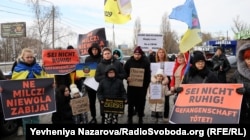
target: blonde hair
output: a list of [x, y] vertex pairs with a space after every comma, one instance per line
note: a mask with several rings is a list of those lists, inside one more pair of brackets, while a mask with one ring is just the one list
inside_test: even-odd
[[166, 51], [164, 48], [159, 48], [156, 53], [155, 58], [156, 62], [159, 62], [160, 60], [158, 54], [159, 51], [163, 51], [165, 56], [164, 55], [164, 60], [162, 61], [168, 61], [168, 59]]
[[28, 48], [23, 48], [20, 55], [18, 56], [17, 60], [18, 62], [21, 58], [22, 60], [22, 56], [23, 57], [25, 53], [32, 53], [34, 56], [34, 51], [32, 49]]
[[184, 57], [184, 53], [179, 52], [177, 55], [177, 58], [179, 56]]

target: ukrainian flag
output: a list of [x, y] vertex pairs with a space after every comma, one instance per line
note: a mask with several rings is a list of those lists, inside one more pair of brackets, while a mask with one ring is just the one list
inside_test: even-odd
[[80, 63], [76, 65], [76, 76], [79, 77], [94, 77], [96, 72], [97, 64], [96, 62], [91, 62], [89, 63]]
[[186, 0], [185, 4], [175, 7], [169, 16], [170, 19], [175, 19], [184, 22], [188, 25], [188, 29], [185, 33], [183, 37], [181, 39], [179, 47], [180, 51], [180, 52], [184, 53], [188, 51], [192, 48], [196, 46], [198, 43], [202, 42], [200, 26], [200, 24], [197, 12], [193, 0]]

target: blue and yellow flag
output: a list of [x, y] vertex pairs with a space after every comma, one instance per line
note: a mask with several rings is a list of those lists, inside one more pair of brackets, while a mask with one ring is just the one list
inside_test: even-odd
[[171, 14], [169, 16], [170, 19], [175, 19], [184, 22], [188, 25], [188, 29], [185, 33], [183, 37], [181, 39], [179, 47], [180, 51], [181, 52], [183, 53], [188, 51], [196, 45], [202, 41], [201, 36], [200, 25], [198, 17], [195, 6], [193, 0], [186, 0], [186, 2], [182, 5], [178, 6], [173, 9]]
[[96, 72], [97, 64], [96, 62], [91, 62], [89, 63], [80, 63], [76, 65], [76, 76], [79, 77], [94, 77]]
[[131, 15], [130, 15], [132, 7], [131, 5], [131, 1], [129, 0], [105, 0], [104, 5], [104, 12], [105, 22], [107, 22], [115, 24], [122, 24], [126, 23], [131, 20]]

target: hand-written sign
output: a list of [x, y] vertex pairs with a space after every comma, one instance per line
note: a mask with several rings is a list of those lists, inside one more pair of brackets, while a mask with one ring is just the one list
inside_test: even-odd
[[107, 113], [113, 113], [120, 114], [124, 114], [124, 109], [125, 103], [124, 105], [124, 100], [120, 99], [105, 99], [104, 106], [104, 112]]
[[71, 99], [70, 104], [71, 104], [72, 112], [73, 115], [76, 115], [90, 111], [89, 110], [89, 104], [88, 97], [86, 96], [83, 97], [74, 99]]
[[140, 68], [130, 68], [130, 78], [133, 79], [129, 82], [129, 86], [142, 87], [143, 87], [144, 73], [144, 69]]
[[212, 124], [217, 123], [238, 123], [242, 99], [242, 95], [235, 92], [237, 88], [243, 87], [243, 84], [182, 84], [183, 90], [178, 96], [174, 108], [173, 112], [170, 118], [170, 122], [177, 123], [208, 123]]

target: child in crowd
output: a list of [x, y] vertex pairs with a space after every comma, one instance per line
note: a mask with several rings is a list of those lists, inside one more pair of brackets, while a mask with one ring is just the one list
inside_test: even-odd
[[[86, 92], [83, 93], [78, 90], [80, 89], [78, 89], [76, 84], [71, 84], [70, 87], [71, 93], [70, 91], [71, 99], [73, 99], [80, 98], [86, 96], [87, 96]], [[75, 124], [87, 124], [88, 122], [88, 113], [86, 112], [82, 112], [84, 113], [78, 114], [73, 116], [73, 120]]]
[[[165, 101], [165, 96], [169, 96], [171, 92], [170, 91], [168, 87], [169, 80], [168, 79], [163, 73], [163, 69], [158, 69], [155, 74], [151, 77], [151, 81], [148, 92], [149, 102], [150, 110], [152, 111], [151, 113], [151, 117], [152, 123], [156, 123], [160, 124], [163, 123], [163, 117]], [[159, 96], [155, 94], [152, 89], [151, 89], [153, 85], [158, 85], [156, 84], [160, 85], [160, 88], [162, 89], [158, 89], [161, 93], [160, 97], [158, 99], [157, 96]]]
[[70, 104], [71, 97], [70, 96], [70, 92], [69, 88], [65, 85], [62, 84], [57, 88], [56, 93], [56, 113], [55, 111], [52, 115], [52, 123], [55, 124], [72, 124], [74, 123], [72, 117], [73, 119], [72, 110]]
[[112, 65], [110, 65], [106, 68], [105, 73], [105, 77], [100, 83], [97, 92], [97, 96], [100, 102], [100, 108], [103, 115], [104, 113], [104, 119], [102, 123], [105, 124], [117, 124], [118, 122], [118, 114], [116, 113], [107, 113], [104, 111], [104, 107], [105, 99], [120, 99], [124, 100], [125, 104], [127, 101], [127, 96], [125, 88], [122, 80], [117, 78], [117, 72], [114, 66]]

